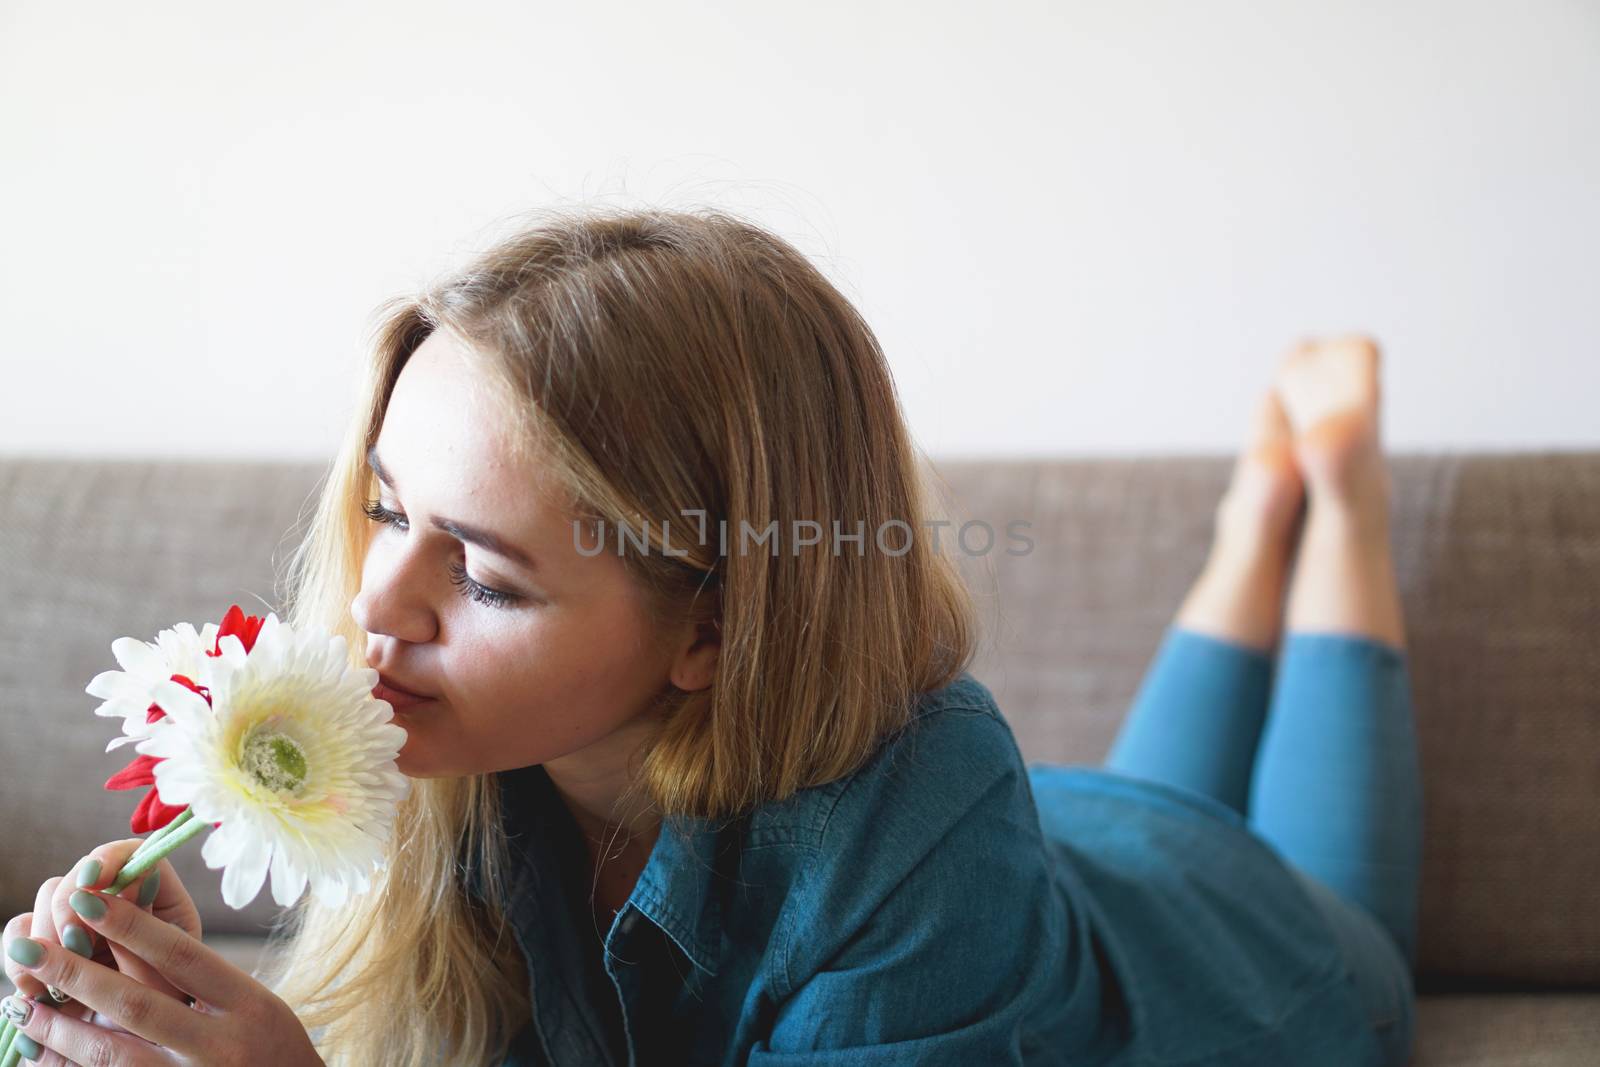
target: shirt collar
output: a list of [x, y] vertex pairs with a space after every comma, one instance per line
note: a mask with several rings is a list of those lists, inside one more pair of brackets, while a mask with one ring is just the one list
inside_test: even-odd
[[[645, 866], [627, 902], [663, 930], [696, 967], [711, 977], [717, 974], [721, 932], [721, 903], [713, 883], [727, 863], [737, 863], [738, 820], [712, 820], [691, 816], [672, 816], [665, 819]], [[551, 867], [565, 853], [560, 846], [578, 834], [576, 826], [542, 764], [498, 773], [502, 799], [502, 824], [510, 840], [506, 885], [526, 886], [545, 894], [561, 883], [561, 873]]]
[[731, 821], [719, 822], [691, 816], [673, 816], [664, 820], [657, 841], [628, 901], [661, 929], [676, 943], [694, 965], [711, 977], [717, 974], [722, 925], [720, 895], [714, 892], [714, 880], [718, 877], [720, 863], [735, 859], [736, 830]]

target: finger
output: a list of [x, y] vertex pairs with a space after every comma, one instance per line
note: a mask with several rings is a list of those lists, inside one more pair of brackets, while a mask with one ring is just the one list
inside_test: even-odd
[[[196, 938], [202, 936], [198, 915], [180, 877], [169, 861], [164, 858], [117, 894], [147, 907], [159, 918], [177, 925]], [[77, 887], [98, 891], [111, 886], [144, 839], [132, 838], [103, 845], [91, 852], [89, 857], [101, 861], [101, 867], [96, 878], [87, 885]], [[70, 889], [60, 897], [64, 902], [70, 895]]]
[[[100, 890], [114, 882], [128, 862], [144, 843], [144, 838], [130, 838], [103, 844], [90, 853], [91, 858], [100, 860], [101, 864], [97, 880], [79, 887]], [[117, 894], [130, 899], [136, 899], [142, 882], [155, 870], [159, 869], [160, 864], [138, 877]]]
[[[76, 922], [68, 902], [72, 892], [81, 889], [99, 890], [109, 887], [133, 853], [140, 847], [143, 839], [131, 838], [102, 844], [78, 861], [69, 877], [60, 882], [52, 899], [51, 913], [55, 921], [57, 930], [63, 930], [67, 924]], [[122, 890], [120, 894], [136, 900], [143, 886], [143, 877]]]
[[[20, 932], [20, 936], [53, 941], [58, 941], [48, 907], [49, 896], [60, 878], [52, 878], [43, 883], [37, 892], [28, 927]], [[26, 987], [19, 982], [18, 989], [32, 995], [45, 996], [46, 992], [41, 985], [36, 989]], [[15, 962], [8, 957], [8, 966], [14, 966]], [[31, 986], [35, 982], [30, 976], [28, 980]]]
[[128, 949], [113, 942], [106, 942], [110, 949], [111, 962], [118, 971], [138, 981], [156, 991], [171, 997], [181, 1003], [187, 1004], [187, 994], [172, 984], [149, 964]]
[[[139, 1037], [179, 1052], [198, 1047], [200, 1014], [122, 974], [72, 953], [60, 946], [19, 937], [8, 949], [13, 958], [43, 983], [53, 985]], [[126, 902], [103, 896], [98, 898], [118, 905], [145, 921], [160, 924]], [[70, 1049], [57, 1049], [72, 1059], [77, 1058]], [[90, 1060], [81, 1062], [116, 1062], [116, 1060]]]
[[[100, 958], [102, 962], [111, 963], [111, 956], [108, 946], [74, 916], [69, 909], [61, 909], [65, 894], [69, 892], [85, 861], [79, 860], [67, 877], [50, 878], [40, 889], [34, 912], [35, 918], [30, 936], [35, 940], [48, 941], [61, 945], [86, 958]], [[87, 1015], [83, 1006], [71, 1001], [60, 1001], [51, 995], [48, 1001], [52, 1007], [69, 1013], [80, 1019]]]
[[6, 925], [3, 936], [3, 945], [6, 952], [4, 963], [4, 969], [7, 976], [20, 993], [26, 996], [46, 996], [44, 985], [22, 968], [11, 956], [9, 951], [12, 943], [19, 938], [28, 937], [31, 933], [33, 913], [23, 913], [12, 918]]
[[[75, 866], [73, 878], [61, 881], [52, 900], [52, 910], [64, 938], [69, 930], [82, 931], [86, 928], [70, 906], [70, 896], [80, 888], [96, 890], [110, 888], [144, 840], [131, 838], [104, 844], [93, 850]], [[192, 905], [170, 864], [164, 859], [119, 891], [118, 895], [143, 907], [154, 908], [160, 901], [162, 884], [168, 885], [166, 912], [187, 929], [198, 926]], [[141, 959], [91, 933], [89, 939], [93, 950], [90, 957], [180, 1001], [186, 996]], [[79, 933], [70, 949], [82, 943], [83, 935]]]
[[[225, 1010], [252, 999], [260, 983], [196, 938], [119, 898], [80, 891], [71, 900], [83, 920], [110, 941], [131, 951], [182, 991], [204, 997], [208, 1004]], [[187, 1007], [178, 1006], [178, 1011], [193, 1014]], [[105, 1011], [101, 1005], [89, 1000], [92, 1007]], [[139, 1032], [124, 1019], [118, 1021]], [[107, 905], [102, 912], [96, 905]]]
[[[53, 1053], [75, 1064], [115, 1064], [130, 1067], [164, 1067], [174, 1062], [164, 1051], [133, 1034], [114, 1032], [75, 1018], [48, 1005], [13, 995], [0, 1002], [0, 1011], [17, 1023], [20, 1031], [18, 1041], [22, 1055], [45, 1064], [53, 1061]], [[33, 1046], [20, 1046], [23, 1038], [29, 1039]]]
[[[96, 949], [91, 958], [181, 1002], [186, 1002], [185, 994], [170, 983], [152, 967], [134, 954], [97, 934], [90, 934]], [[159, 864], [123, 889], [118, 895], [124, 899], [131, 899], [135, 906], [149, 907], [158, 896], [163, 879]], [[63, 929], [63, 939], [67, 930], [86, 930], [83, 921], [71, 907], [70, 898], [77, 889], [65, 890], [65, 883], [56, 890], [56, 898], [72, 918]], [[112, 883], [121, 867], [114, 855], [106, 864], [118, 864], [109, 872], [103, 870], [91, 882]], [[81, 936], [72, 939], [81, 943]]]
[[[32, 939], [58, 944], [62, 944], [62, 931], [52, 918], [50, 903], [54, 893], [65, 879], [54, 877], [43, 883], [37, 893], [29, 935]], [[70, 939], [73, 943], [73, 950], [82, 955], [92, 954], [92, 944], [87, 943], [90, 936], [85, 928], [79, 924]], [[68, 1001], [59, 1001], [46, 990], [35, 995], [47, 998], [52, 1007], [80, 1016], [84, 1014], [82, 1006]]]
[[[167, 859], [162, 859], [146, 876], [140, 884], [146, 896], [139, 898], [148, 901], [148, 908], [155, 917], [178, 927], [196, 939], [200, 939], [202, 934], [200, 918], [193, 902], [176, 870]], [[147, 895], [154, 892], [153, 900]], [[155, 887], [153, 891], [150, 887], [152, 881]]]
[[[70, 1063], [59, 1053], [44, 1047], [26, 1035], [18, 1033], [13, 1049], [20, 1058], [30, 1053], [33, 1058], [28, 1061], [30, 1067], [78, 1067], [77, 1064]], [[18, 1005], [11, 1005], [9, 1009], [10, 1017], [23, 1018], [25, 1012], [31, 1009]], [[38, 1000], [55, 1011], [61, 1011], [63, 1007], [55, 1004], [45, 996]], [[7, 1011], [7, 1001], [0, 998], [0, 1012]], [[13, 994], [19, 998], [21, 994]], [[12, 1031], [17, 1029], [14, 1025]]]

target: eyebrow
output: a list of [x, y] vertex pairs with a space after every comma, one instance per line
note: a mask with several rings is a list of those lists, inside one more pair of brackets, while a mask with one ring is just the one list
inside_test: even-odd
[[[463, 541], [477, 545], [502, 557], [520, 564], [529, 570], [537, 570], [537, 565], [529, 555], [506, 539], [481, 528], [436, 516], [431, 519], [431, 525]], [[380, 461], [376, 451], [376, 445], [371, 445], [367, 450], [366, 461], [378, 479], [392, 491], [398, 492], [391, 476]]]

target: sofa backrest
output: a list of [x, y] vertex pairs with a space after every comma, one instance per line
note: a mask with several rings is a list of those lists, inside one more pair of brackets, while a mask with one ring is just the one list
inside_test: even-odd
[[[1427, 826], [1419, 970], [1424, 977], [1534, 983], [1600, 983], [1600, 452], [1392, 456], [1396, 562], [1405, 611], [1424, 767]], [[117, 668], [109, 644], [123, 634], [148, 640], [175, 621], [214, 622], [231, 602], [259, 615], [282, 605], [278, 581], [322, 475], [320, 464], [0, 458], [0, 812], [0, 916], [31, 909], [34, 889], [98, 843], [130, 835], [127, 819], [140, 793], [104, 791], [100, 784], [132, 757], [131, 749], [103, 752], [117, 725], [96, 716], [84, 687], [97, 672]], [[975, 674], [991, 687], [1031, 761], [1099, 763], [1165, 630], [1202, 562], [1232, 457], [1127, 457], [937, 461], [935, 470], [950, 495], [950, 537], [972, 522], [955, 553], [978, 598], [987, 626]], [[179, 851], [175, 863], [213, 933], [261, 931], [276, 913], [267, 891], [240, 913], [221, 903], [219, 874], [205, 868], [197, 847]]]

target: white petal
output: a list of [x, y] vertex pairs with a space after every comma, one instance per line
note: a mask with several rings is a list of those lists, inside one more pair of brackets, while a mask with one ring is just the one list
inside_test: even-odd
[[107, 670], [97, 674], [85, 688], [85, 693], [105, 699], [112, 699], [122, 694], [128, 686], [131, 677], [124, 671]]
[[305, 890], [307, 879], [305, 873], [289, 858], [287, 850], [280, 847], [274, 850], [271, 865], [271, 876], [273, 900], [281, 907], [289, 907], [297, 901]]
[[156, 786], [163, 801], [174, 806], [184, 806], [193, 805], [205, 791], [210, 783], [194, 767], [186, 765], [184, 761], [167, 758], [157, 763], [152, 772], [156, 782]]
[[121, 739], [116, 743], [136, 742], [135, 752], [165, 760], [188, 755], [194, 750], [190, 740], [181, 729], [167, 721], [160, 721], [151, 724], [152, 728], [146, 736]]
[[217, 869], [235, 861], [240, 854], [249, 844], [247, 833], [241, 832], [239, 827], [230, 822], [224, 822], [222, 826], [212, 832], [202, 847], [202, 857], [209, 868]]
[[177, 682], [168, 680], [159, 683], [152, 688], [153, 701], [178, 725], [187, 730], [195, 731], [202, 730], [211, 716], [210, 709], [203, 697]]
[[271, 857], [271, 846], [265, 842], [251, 841], [238, 858], [229, 863], [223, 877], [222, 889], [224, 901], [235, 909], [242, 909], [258, 894], [266, 875]]
[[231, 665], [236, 665], [244, 660], [248, 655], [239, 637], [232, 633], [221, 638], [218, 646], [221, 650], [224, 658], [228, 659]]
[[112, 653], [126, 672], [149, 679], [158, 678], [165, 664], [158, 651], [146, 642], [130, 637], [120, 637], [112, 642]]

